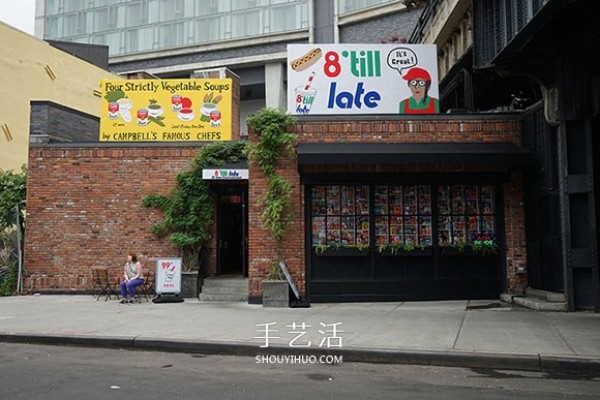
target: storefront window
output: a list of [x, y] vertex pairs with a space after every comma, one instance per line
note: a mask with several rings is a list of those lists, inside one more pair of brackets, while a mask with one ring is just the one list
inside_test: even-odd
[[[402, 185], [318, 185], [311, 188], [312, 201], [311, 206], [312, 246], [331, 245], [348, 246], [371, 243], [370, 232], [371, 224], [373, 228], [374, 240], [375, 245], [395, 244], [406, 245], [433, 246], [434, 231], [437, 236], [437, 246], [469, 244], [475, 236], [483, 234], [495, 237], [496, 231], [495, 221], [496, 217], [495, 191], [493, 185], [470, 184], [448, 185], [426, 185], [404, 184]], [[370, 205], [370, 191], [374, 203]]]
[[375, 189], [375, 232], [377, 244], [415, 244], [430, 246], [432, 241], [431, 196], [431, 188], [427, 185], [377, 185]]
[[369, 244], [369, 187], [362, 185], [328, 185], [326, 186], [313, 186], [312, 191], [312, 202], [311, 206], [312, 224], [312, 246], [337, 244], [344, 245]]
[[474, 234], [495, 234], [495, 216], [494, 187], [490, 185], [442, 185], [437, 187], [438, 235], [438, 244], [443, 246], [452, 244], [454, 245], [471, 242]]

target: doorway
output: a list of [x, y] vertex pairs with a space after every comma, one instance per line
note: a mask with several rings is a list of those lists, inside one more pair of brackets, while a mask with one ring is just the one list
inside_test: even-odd
[[246, 206], [246, 197], [245, 192], [235, 192], [237, 193], [218, 194], [218, 200], [217, 223], [217, 273], [220, 275], [236, 275], [247, 276], [247, 252], [246, 245], [247, 241]]

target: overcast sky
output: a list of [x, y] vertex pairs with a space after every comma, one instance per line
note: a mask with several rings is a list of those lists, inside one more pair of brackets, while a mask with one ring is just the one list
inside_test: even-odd
[[33, 34], [34, 32], [35, 0], [0, 0], [0, 21], [4, 22], [28, 33]]

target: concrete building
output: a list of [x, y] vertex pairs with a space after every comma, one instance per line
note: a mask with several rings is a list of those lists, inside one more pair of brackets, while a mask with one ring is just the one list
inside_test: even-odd
[[286, 47], [288, 43], [379, 43], [391, 35], [409, 36], [415, 24], [421, 9], [408, 9], [402, 0], [218, 0], [191, 1], [185, 0], [140, 0], [123, 2], [119, 0], [36, 0], [36, 35], [45, 39], [109, 45], [110, 52], [110, 70], [127, 77], [142, 70], [162, 78], [187, 78], [196, 70], [225, 67], [231, 70], [240, 77], [241, 91], [240, 114], [243, 135], [246, 129], [244, 121], [248, 115], [263, 107], [285, 108], [286, 78]]
[[412, 43], [434, 43], [438, 45], [440, 72], [440, 96], [443, 110], [476, 112], [513, 111], [521, 113], [523, 144], [535, 157], [535, 165], [526, 175], [527, 274], [528, 292], [547, 298], [565, 297], [570, 309], [600, 309], [600, 276], [597, 253], [600, 203], [596, 191], [600, 188], [598, 179], [600, 147], [596, 139], [600, 129], [599, 50], [598, 28], [596, 18], [600, 10], [598, 2], [589, 0], [564, 1], [558, 0], [499, 1], [433, 0], [425, 9], [411, 37]]
[[0, 59], [0, 73], [2, 77], [2, 84], [0, 88], [0, 127], [0, 170], [19, 170], [23, 164], [27, 164], [27, 157], [30, 128], [30, 101], [51, 101], [88, 114], [99, 115], [100, 109], [100, 98], [93, 93], [98, 91], [100, 79], [114, 77], [111, 73], [87, 62], [66, 53], [41, 40], [8, 25], [0, 22], [0, 47], [4, 56]]

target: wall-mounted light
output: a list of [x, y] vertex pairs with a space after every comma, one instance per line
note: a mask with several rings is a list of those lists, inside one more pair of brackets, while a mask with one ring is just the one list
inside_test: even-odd
[[7, 124], [3, 124], [2, 127], [2, 129], [7, 140], [8, 141], [12, 141], [13, 139], [13, 137]]
[[56, 79], [56, 76], [54, 72], [49, 65], [45, 65], [44, 69], [45, 69], [46, 72], [53, 81]]

